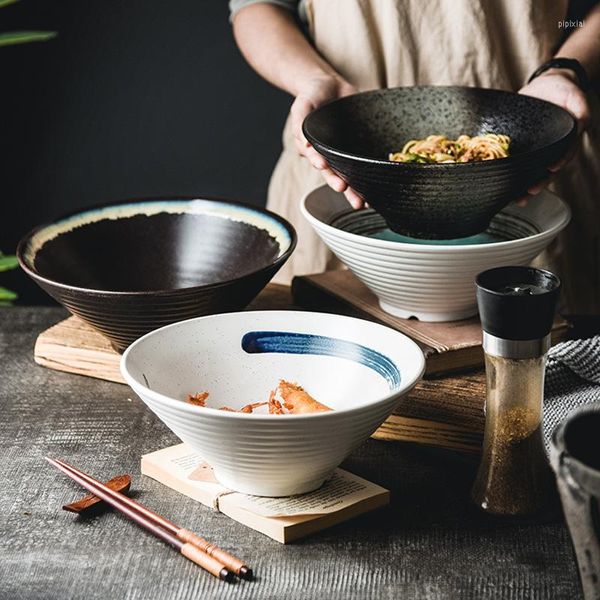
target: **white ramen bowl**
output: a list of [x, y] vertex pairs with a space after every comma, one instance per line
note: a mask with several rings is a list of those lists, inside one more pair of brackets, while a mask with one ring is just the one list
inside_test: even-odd
[[486, 233], [473, 239], [436, 242], [422, 240], [412, 241], [385, 230], [385, 220], [371, 209], [351, 210], [343, 195], [323, 186], [308, 194], [302, 201], [302, 213], [321, 238], [340, 260], [377, 296], [381, 308], [392, 315], [404, 318], [415, 317], [423, 321], [452, 321], [467, 318], [477, 313], [474, 279], [479, 272], [495, 267], [511, 265], [527, 265], [548, 245], [569, 222], [571, 212], [565, 202], [547, 190], [534, 197], [523, 207], [512, 204], [496, 215]]
[[[198, 318], [170, 325], [149, 333], [132, 344], [122, 356], [121, 371], [128, 384], [158, 417], [184, 442], [196, 450], [213, 469], [217, 480], [227, 488], [244, 493], [263, 496], [284, 496], [311, 491], [320, 486], [347, 455], [368, 438], [391, 413], [399, 401], [421, 378], [425, 364], [422, 352], [412, 340], [392, 329], [368, 321], [330, 314], [287, 311], [265, 311], [224, 314]], [[224, 405], [237, 409], [249, 403], [268, 399], [269, 392], [277, 386], [280, 378], [296, 382], [315, 398], [333, 409], [329, 412], [298, 415], [246, 414], [217, 410]], [[209, 391], [206, 408], [187, 403], [187, 394]]]

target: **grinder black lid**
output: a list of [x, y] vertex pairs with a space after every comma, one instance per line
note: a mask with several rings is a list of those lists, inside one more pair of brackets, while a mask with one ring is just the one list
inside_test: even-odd
[[560, 279], [549, 271], [527, 267], [499, 267], [482, 272], [476, 278], [478, 307], [483, 330], [492, 335], [507, 340], [531, 340], [544, 338], [551, 330], [561, 284]]

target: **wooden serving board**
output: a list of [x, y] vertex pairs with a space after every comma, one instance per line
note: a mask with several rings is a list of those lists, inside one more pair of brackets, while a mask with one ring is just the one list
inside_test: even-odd
[[[380, 428], [373, 437], [384, 440], [413, 442], [465, 452], [479, 452], [484, 424], [483, 408], [485, 389], [483, 371], [455, 377], [422, 381], [401, 403], [397, 410]], [[39, 365], [61, 371], [122, 383], [124, 382], [119, 370], [120, 355], [112, 349], [109, 342], [77, 317], [70, 317], [40, 334], [35, 345], [34, 358]]]
[[[396, 317], [384, 311], [380, 306], [376, 296], [348, 270], [335, 270], [316, 274], [295, 277], [292, 284], [292, 293], [296, 304], [314, 310], [328, 309], [335, 312], [347, 312], [352, 315], [382, 323], [407, 335], [419, 345], [427, 359], [425, 377], [434, 377], [483, 367], [484, 359], [481, 324], [478, 317], [450, 322], [426, 322]], [[553, 344], [562, 340], [568, 328], [567, 322], [558, 316], [553, 324], [552, 335]]]
[[77, 317], [72, 316], [47, 329], [38, 336], [34, 349], [34, 359], [37, 364], [53, 369], [120, 383], [125, 383], [119, 368], [120, 355], [114, 350], [108, 340]]

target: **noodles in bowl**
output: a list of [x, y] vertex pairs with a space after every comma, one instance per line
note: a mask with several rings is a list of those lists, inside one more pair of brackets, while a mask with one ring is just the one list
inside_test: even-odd
[[389, 153], [389, 160], [393, 162], [414, 163], [463, 163], [490, 160], [508, 157], [511, 138], [507, 135], [490, 133], [476, 136], [461, 135], [456, 140], [452, 140], [443, 135], [431, 135], [424, 139], [407, 141], [401, 152]]

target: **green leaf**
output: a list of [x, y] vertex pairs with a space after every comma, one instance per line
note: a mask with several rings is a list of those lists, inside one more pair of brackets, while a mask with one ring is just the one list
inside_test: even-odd
[[0, 0], [0, 8], [13, 4], [19, 1], [20, 0]]
[[5, 288], [0, 286], [0, 302], [2, 302], [9, 301], [9, 302], [17, 299], [17, 294]]
[[3, 255], [0, 252], [0, 272], [7, 271], [16, 268], [18, 265], [18, 261], [15, 256]]
[[47, 31], [19, 31], [17, 32], [8, 32], [0, 33], [0, 47], [12, 45], [46, 41], [56, 37], [57, 32]]

